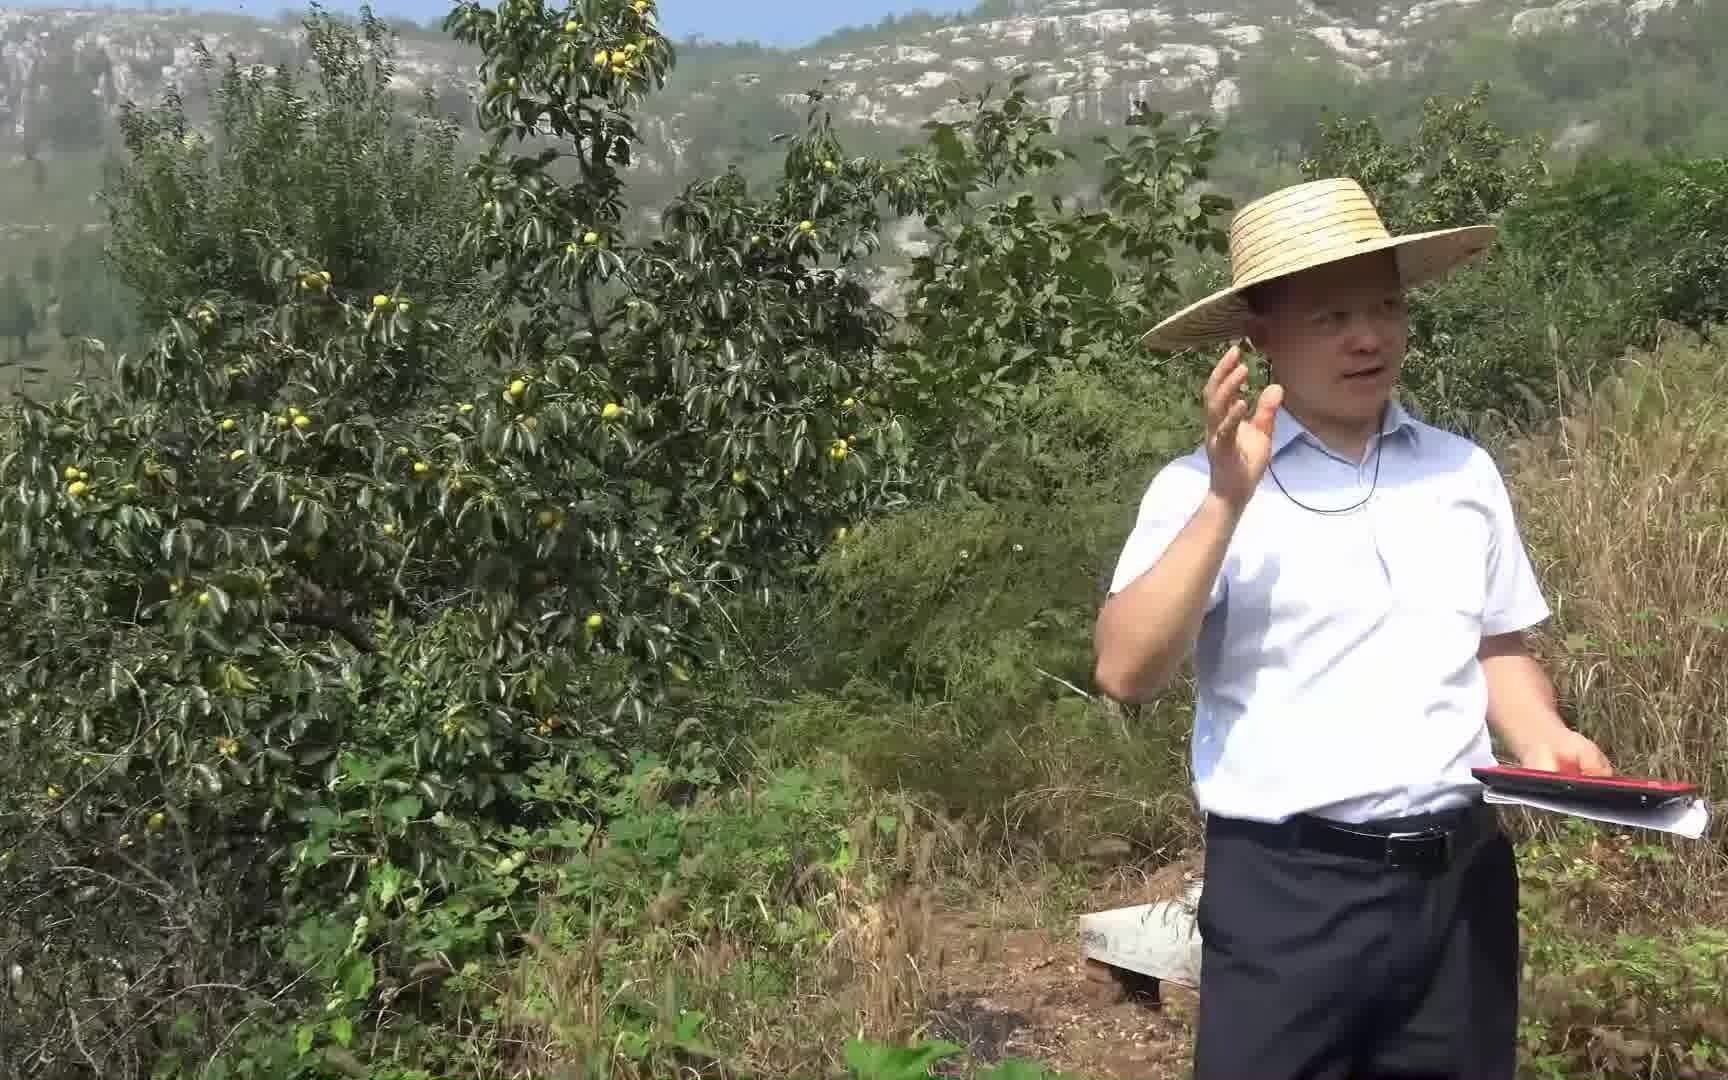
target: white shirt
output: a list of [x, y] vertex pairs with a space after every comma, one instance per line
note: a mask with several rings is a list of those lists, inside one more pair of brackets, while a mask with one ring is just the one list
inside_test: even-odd
[[[1360, 464], [1338, 456], [1282, 410], [1276, 420], [1271, 467], [1239, 521], [1212, 591], [1194, 655], [1198, 687], [1192, 755], [1196, 796], [1204, 813], [1274, 822], [1299, 812], [1356, 822], [1425, 812], [1465, 803], [1481, 790], [1469, 770], [1494, 763], [1486, 720], [1486, 683], [1477, 655], [1482, 637], [1529, 628], [1550, 616], [1523, 544], [1501, 474], [1486, 452], [1468, 440], [1417, 421], [1395, 403]], [[1168, 464], [1152, 479], [1113, 578], [1114, 593], [1150, 569], [1197, 509], [1208, 490], [1208, 461], [1202, 447]], [[1369, 500], [1355, 511], [1325, 516], [1296, 506], [1278, 485], [1316, 509], [1340, 509]]]

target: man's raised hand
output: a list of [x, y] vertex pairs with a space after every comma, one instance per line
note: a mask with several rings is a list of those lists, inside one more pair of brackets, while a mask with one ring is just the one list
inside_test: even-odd
[[1204, 391], [1207, 429], [1206, 446], [1209, 459], [1212, 491], [1238, 510], [1247, 505], [1269, 465], [1275, 416], [1282, 402], [1282, 387], [1274, 383], [1263, 390], [1252, 413], [1243, 393], [1249, 371], [1238, 346], [1232, 346], [1213, 369]]

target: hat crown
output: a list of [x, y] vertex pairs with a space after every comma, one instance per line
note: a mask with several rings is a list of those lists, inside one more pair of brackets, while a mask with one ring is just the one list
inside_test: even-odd
[[1389, 240], [1391, 236], [1368, 194], [1357, 181], [1344, 177], [1302, 183], [1281, 189], [1243, 206], [1233, 218], [1229, 236], [1233, 287], [1240, 288], [1316, 262], [1348, 256], [1348, 250], [1356, 245]]

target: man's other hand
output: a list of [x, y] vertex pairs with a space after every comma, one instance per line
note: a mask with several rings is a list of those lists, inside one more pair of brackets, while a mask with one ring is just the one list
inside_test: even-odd
[[1519, 756], [1521, 766], [1526, 768], [1573, 775], [1598, 776], [1611, 776], [1614, 772], [1612, 765], [1598, 746], [1590, 739], [1571, 729], [1563, 729], [1543, 737], [1533, 745], [1524, 748]]

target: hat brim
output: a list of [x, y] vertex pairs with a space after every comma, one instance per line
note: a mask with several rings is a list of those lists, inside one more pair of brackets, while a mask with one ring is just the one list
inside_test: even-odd
[[1389, 237], [1322, 252], [1248, 281], [1237, 283], [1192, 304], [1159, 323], [1140, 338], [1144, 346], [1165, 351], [1211, 346], [1243, 336], [1252, 314], [1242, 294], [1252, 286], [1339, 261], [1383, 250], [1395, 251], [1401, 280], [1406, 289], [1432, 282], [1475, 258], [1490, 246], [1499, 231], [1492, 225], [1477, 225]]

